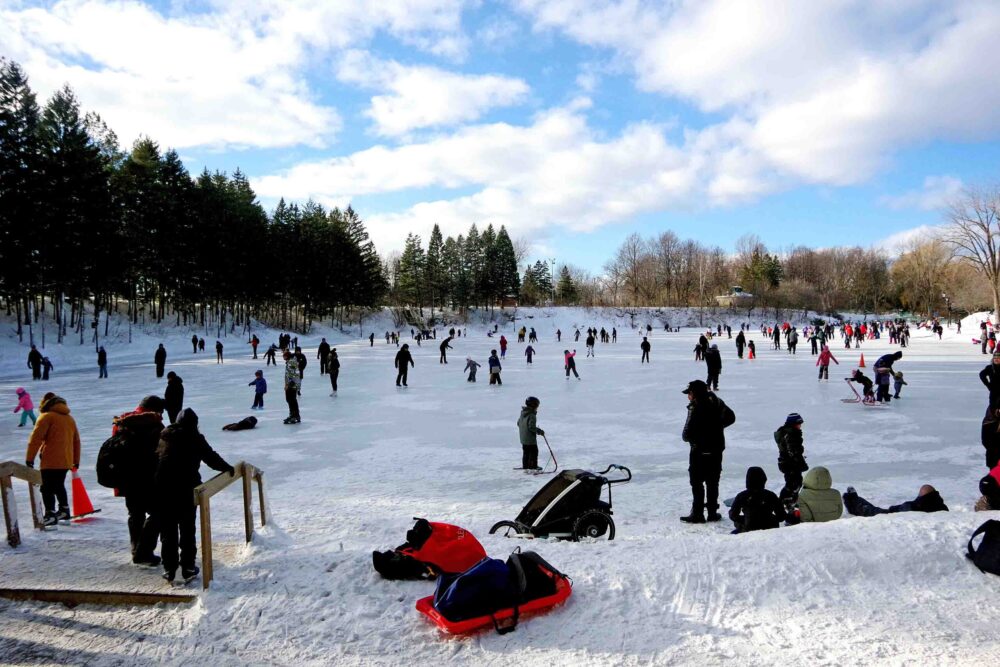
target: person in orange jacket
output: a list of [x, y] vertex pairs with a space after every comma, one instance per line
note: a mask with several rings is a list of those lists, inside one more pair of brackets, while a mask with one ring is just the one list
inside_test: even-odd
[[[59, 521], [70, 521], [70, 513], [65, 484], [67, 471], [79, 469], [81, 444], [78, 428], [65, 400], [50, 392], [45, 394], [40, 405], [40, 416], [35, 424], [29, 439], [25, 462], [27, 466], [34, 467], [34, 459], [40, 454], [41, 489], [45, 511], [43, 522], [44, 526], [53, 526]], [[58, 512], [55, 504], [58, 499]]]

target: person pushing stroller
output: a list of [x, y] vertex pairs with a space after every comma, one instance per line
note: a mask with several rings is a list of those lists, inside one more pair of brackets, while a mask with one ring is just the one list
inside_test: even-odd
[[522, 450], [522, 467], [525, 471], [534, 472], [541, 470], [538, 464], [538, 454], [537, 435], [544, 436], [544, 431], [537, 427], [537, 410], [540, 405], [539, 399], [533, 396], [527, 398], [521, 412], [517, 422]]

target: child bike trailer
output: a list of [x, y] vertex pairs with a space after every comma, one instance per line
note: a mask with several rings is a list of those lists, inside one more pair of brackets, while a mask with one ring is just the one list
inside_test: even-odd
[[[564, 471], [552, 479], [530, 500], [514, 521], [499, 521], [490, 530], [490, 534], [499, 534], [510, 537], [552, 537], [577, 541], [584, 539], [615, 539], [615, 526], [612, 516], [611, 486], [629, 482], [633, 476], [627, 467], [612, 464], [598, 474], [578, 469]], [[611, 480], [604, 476], [614, 469], [625, 476]], [[608, 489], [608, 498], [606, 502], [600, 498], [606, 485]]]

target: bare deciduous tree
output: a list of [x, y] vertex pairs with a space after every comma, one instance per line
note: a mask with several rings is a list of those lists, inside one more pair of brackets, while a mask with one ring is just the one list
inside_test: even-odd
[[966, 189], [950, 202], [945, 213], [948, 223], [941, 237], [952, 249], [957, 257], [970, 264], [989, 285], [992, 293], [994, 312], [1000, 314], [1000, 188], [995, 187], [988, 189]]

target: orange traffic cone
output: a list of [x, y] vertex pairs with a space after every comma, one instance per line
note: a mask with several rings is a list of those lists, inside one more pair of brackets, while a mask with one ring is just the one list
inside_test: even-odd
[[85, 488], [84, 484], [77, 471], [78, 470], [72, 470], [72, 518], [76, 519], [99, 512], [100, 510], [94, 508]]
[[863, 354], [862, 352], [859, 363], [859, 368], [863, 368], [865, 367], [865, 363]]

